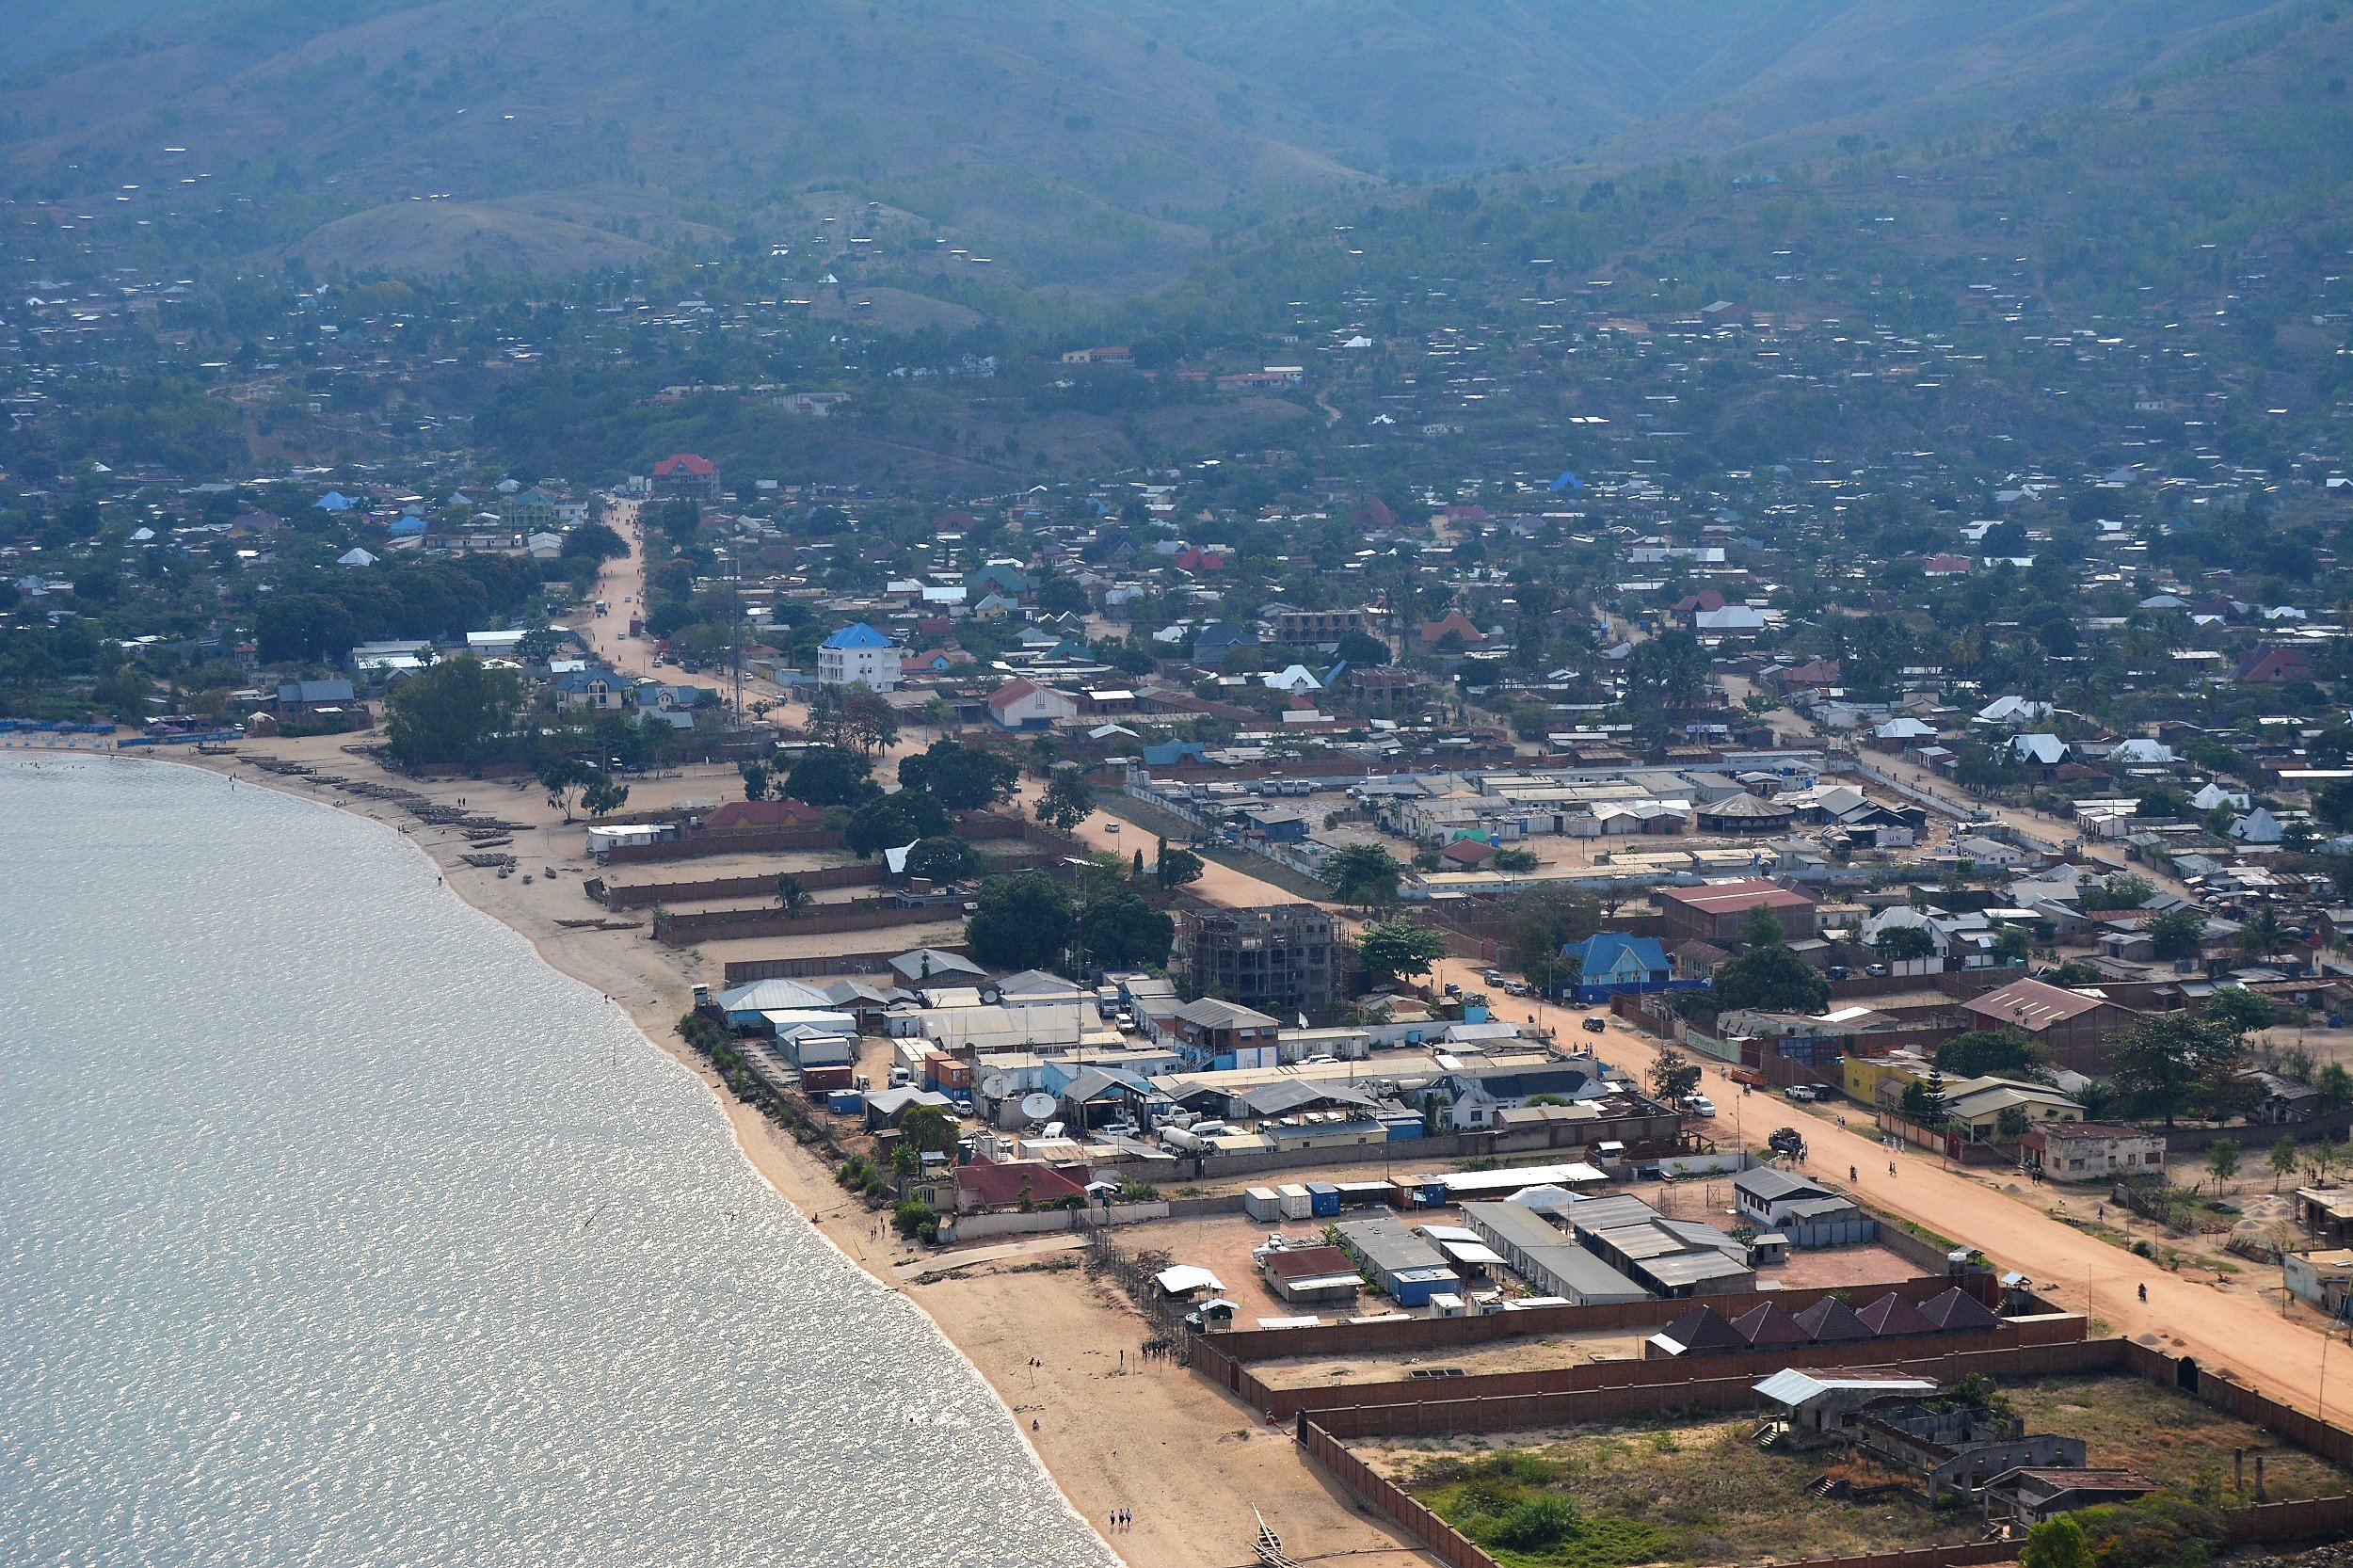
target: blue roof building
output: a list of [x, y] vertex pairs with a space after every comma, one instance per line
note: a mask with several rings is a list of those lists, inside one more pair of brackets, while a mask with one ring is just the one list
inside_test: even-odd
[[350, 509], [354, 504], [350, 499], [334, 490], [329, 490], [314, 504], [315, 509], [321, 509], [332, 512], [339, 512]]
[[861, 622], [839, 630], [821, 644], [822, 648], [839, 649], [869, 649], [891, 647], [890, 639], [865, 623]]
[[1566, 965], [1561, 990], [1587, 1004], [1604, 1001], [1612, 996], [1665, 989], [1673, 984], [1673, 966], [1659, 939], [1619, 933], [1599, 933], [1581, 942], [1564, 945], [1561, 953]]

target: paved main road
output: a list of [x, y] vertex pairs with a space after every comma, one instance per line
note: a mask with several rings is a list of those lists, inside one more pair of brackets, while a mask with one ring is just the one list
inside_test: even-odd
[[[1889, 1151], [1867, 1122], [1840, 1128], [1837, 1109], [1812, 1113], [1776, 1096], [1744, 1094], [1718, 1063], [1697, 1056], [1720, 1117], [1705, 1129], [1721, 1145], [1757, 1146], [1776, 1126], [1797, 1125], [1807, 1139], [1809, 1174], [1877, 1208], [1982, 1250], [1998, 1268], [2022, 1272], [2059, 1304], [2105, 1320], [2114, 1331], [2231, 1370], [2278, 1399], [2310, 1412], [2319, 1403], [2322, 1338], [2285, 1320], [2257, 1293], [2270, 1271], [2257, 1264], [2238, 1282], [2217, 1286], [2206, 1274], [2172, 1273], [2013, 1199], [1986, 1178], [1945, 1168], [1942, 1160], [1914, 1150]], [[1503, 996], [1481, 981], [1479, 967], [1449, 959], [1434, 967], [1433, 981], [1489, 992], [1497, 1016], [1546, 1030], [1566, 1048], [1593, 1048], [1621, 1069], [1646, 1079], [1662, 1043], [1609, 1016], [1603, 1033], [1585, 1032], [1583, 1010]], [[1210, 861], [1193, 891], [1209, 902], [1237, 906], [1298, 902], [1275, 886]], [[2329, 1358], [2327, 1407], [2342, 1416], [2353, 1403], [2353, 1346]], [[1124, 855], [1132, 854], [1136, 828], [1112, 834], [1098, 813], [1079, 830], [1085, 841]], [[2099, 1196], [2087, 1188], [2087, 1206]]]

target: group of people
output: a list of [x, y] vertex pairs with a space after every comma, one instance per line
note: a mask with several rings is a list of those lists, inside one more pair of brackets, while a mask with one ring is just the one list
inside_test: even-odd
[[1132, 1523], [1132, 1510], [1122, 1508], [1110, 1511], [1109, 1518], [1112, 1528], [1116, 1531], [1123, 1531], [1130, 1528]]

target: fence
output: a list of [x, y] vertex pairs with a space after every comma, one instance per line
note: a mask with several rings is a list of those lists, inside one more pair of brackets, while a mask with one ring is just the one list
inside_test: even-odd
[[[1397, 1485], [1375, 1472], [1345, 1447], [1344, 1438], [1497, 1431], [1505, 1426], [1543, 1426], [1703, 1409], [1740, 1409], [1756, 1402], [1750, 1375], [1644, 1386], [1593, 1389], [1564, 1395], [1521, 1397], [1498, 1420], [1494, 1400], [1430, 1400], [1416, 1405], [1329, 1410], [1296, 1416], [1296, 1443], [1364, 1506], [1453, 1568], [1492, 1568], [1496, 1560]], [[2228, 1378], [2132, 1341], [2112, 1338], [1897, 1363], [1906, 1369], [1946, 1382], [1976, 1370], [2005, 1378], [2121, 1370], [2185, 1392], [2343, 1465], [2353, 1459], [2353, 1432], [2302, 1414]], [[2353, 1495], [2235, 1507], [2221, 1512], [2227, 1540], [2236, 1544], [2345, 1539], [2353, 1529]], [[1960, 1568], [2014, 1560], [2017, 1542], [1986, 1541], [1794, 1561], [1785, 1568]], [[1191, 1352], [1193, 1369], [1222, 1384], [1241, 1368], [1216, 1347], [1196, 1339]], [[1403, 1411], [1412, 1411], [1411, 1425], [1400, 1424]]]
[[888, 881], [888, 868], [878, 863], [824, 868], [771, 874], [708, 879], [702, 881], [612, 885], [597, 878], [584, 884], [584, 890], [612, 909], [618, 910], [656, 904], [775, 895], [780, 876], [789, 874], [806, 889], [814, 892], [847, 887], [878, 886]]
[[[1361, 1505], [1397, 1528], [1450, 1568], [1496, 1568], [1497, 1560], [1405, 1491], [1369, 1468], [1329, 1432], [1303, 1416], [1296, 1428], [1296, 1441], [1308, 1457], [1333, 1475]], [[2019, 1549], [2015, 1543], [1983, 1541], [1949, 1546], [1932, 1546], [1837, 1558], [1799, 1560], [1785, 1568], [1955, 1568], [2013, 1561]]]
[[653, 921], [653, 937], [668, 946], [691, 946], [702, 941], [754, 937], [819, 935], [962, 920], [961, 904], [903, 907], [872, 903], [808, 906], [797, 915], [777, 907], [680, 913], [657, 908]]
[[[894, 949], [845, 954], [793, 956], [728, 962], [723, 968], [723, 984], [731, 987], [769, 979], [795, 979], [807, 977], [881, 973], [888, 971], [889, 961], [905, 950]], [[962, 943], [932, 943], [933, 951], [964, 954], [967, 951]]]
[[942, 1241], [967, 1242], [995, 1236], [1059, 1233], [1103, 1225], [1125, 1225], [1170, 1217], [1169, 1203], [1156, 1201], [1112, 1206], [1109, 1208], [1053, 1208], [1027, 1211], [1014, 1210], [959, 1215], [942, 1223]]
[[1349, 1493], [1380, 1517], [1391, 1523], [1451, 1568], [1497, 1568], [1496, 1560], [1412, 1496], [1372, 1470], [1324, 1430], [1303, 1416], [1296, 1427], [1296, 1441], [1309, 1458], [1332, 1474]]
[[[1705, 1304], [1729, 1319], [1770, 1301], [1793, 1315], [1830, 1294], [1853, 1295], [1852, 1288], [1823, 1287], [1709, 1296], [1702, 1300], [1647, 1299], [1630, 1303], [1557, 1306], [1453, 1319], [1408, 1318], [1272, 1330], [1232, 1331], [1209, 1336], [1220, 1350], [1241, 1362], [1384, 1354], [1401, 1352], [1443, 1351], [1537, 1336], [1606, 1333], [1661, 1327]], [[1947, 1277], [1920, 1278], [1874, 1288], [1874, 1294], [1892, 1293], [1917, 1304], [1959, 1283], [1989, 1305], [1997, 1299], [1992, 1275], [1977, 1274], [1959, 1280]]]
[[2082, 1320], [2070, 1317], [2041, 1321], [2030, 1335], [2009, 1327], [1984, 1333], [1792, 1346], [1775, 1350], [1640, 1361], [1592, 1362], [1544, 1370], [1276, 1389], [1247, 1374], [1234, 1391], [1247, 1399], [1258, 1392], [1265, 1414], [1278, 1418], [1309, 1410], [1353, 1434], [1488, 1431], [1688, 1407], [1743, 1408], [1754, 1402], [1753, 1384], [1785, 1368], [1899, 1368], [1948, 1381], [1974, 1369], [2004, 1375], [2073, 1370], [2113, 1363], [2112, 1350], [2087, 1350]]

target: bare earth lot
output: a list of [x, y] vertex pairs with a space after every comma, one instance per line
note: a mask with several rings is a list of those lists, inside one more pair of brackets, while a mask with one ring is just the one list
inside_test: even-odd
[[[1859, 1502], [1817, 1499], [1804, 1489], [1846, 1460], [1845, 1448], [1759, 1450], [1751, 1440], [1756, 1417], [1747, 1415], [1700, 1420], [1594, 1425], [1484, 1438], [1399, 1440], [1358, 1446], [1365, 1462], [1447, 1513], [1462, 1505], [1465, 1488], [1482, 1485], [1513, 1495], [1558, 1494], [1601, 1528], [1576, 1560], [1596, 1568], [1639, 1561], [1743, 1562], [1862, 1553], [1977, 1539], [1982, 1518], [1969, 1508], [1936, 1510], [1902, 1497]], [[2233, 1449], [2265, 1450], [2266, 1494], [2275, 1500], [2330, 1495], [2353, 1486], [2353, 1477], [2251, 1426], [2140, 1379], [2121, 1375], [2040, 1380], [2004, 1387], [2030, 1432], [2057, 1432], [2087, 1438], [2090, 1464], [2135, 1467], [2159, 1482], [2232, 1502]], [[1630, 1525], [1630, 1540], [1612, 1537], [1612, 1523]], [[1619, 1544], [1642, 1555], [1611, 1555]]]

